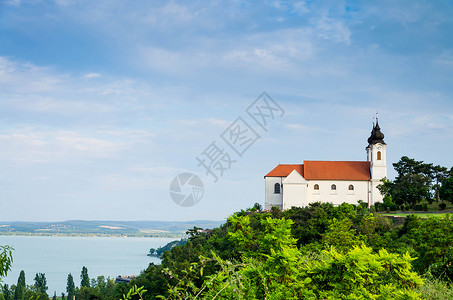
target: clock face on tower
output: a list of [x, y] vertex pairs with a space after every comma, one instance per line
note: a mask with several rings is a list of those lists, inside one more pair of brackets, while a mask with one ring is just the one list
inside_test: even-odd
[[382, 148], [381, 144], [380, 146], [379, 144], [377, 147], [378, 150], [381, 150]]

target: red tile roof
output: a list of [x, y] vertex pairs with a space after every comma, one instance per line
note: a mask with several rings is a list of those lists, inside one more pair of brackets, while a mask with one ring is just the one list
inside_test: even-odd
[[364, 161], [304, 161], [304, 164], [282, 165], [281, 163], [264, 177], [287, 177], [294, 169], [307, 180], [371, 180], [370, 167], [370, 162]]
[[304, 161], [304, 171], [306, 176], [304, 178], [308, 180], [371, 180], [370, 167], [370, 162], [366, 161]]
[[267, 177], [285, 177], [289, 175], [293, 170], [296, 170], [303, 178], [304, 174], [304, 168], [302, 164], [279, 164], [279, 165], [266, 175], [264, 176]]

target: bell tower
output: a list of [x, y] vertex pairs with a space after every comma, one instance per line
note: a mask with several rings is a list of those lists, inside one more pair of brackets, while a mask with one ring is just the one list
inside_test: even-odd
[[368, 146], [366, 147], [367, 155], [367, 159], [370, 163], [370, 172], [371, 178], [369, 194], [370, 194], [369, 205], [373, 205], [374, 203], [383, 201], [383, 197], [377, 188], [378, 185], [381, 184], [381, 179], [387, 177], [386, 149], [387, 145], [384, 141], [384, 135], [381, 131], [377, 116], [375, 125], [373, 121], [373, 128], [370, 136], [368, 139]]

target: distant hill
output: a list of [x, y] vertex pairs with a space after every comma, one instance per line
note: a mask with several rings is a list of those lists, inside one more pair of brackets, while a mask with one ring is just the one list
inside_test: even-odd
[[214, 228], [220, 226], [224, 221], [197, 220], [191, 221], [95, 221], [73, 220], [59, 222], [24, 222], [20, 221], [12, 222], [0, 222], [0, 235], [96, 235], [102, 236], [106, 235], [125, 236], [178, 236], [183, 235], [187, 230], [196, 226], [204, 229], [209, 228]]

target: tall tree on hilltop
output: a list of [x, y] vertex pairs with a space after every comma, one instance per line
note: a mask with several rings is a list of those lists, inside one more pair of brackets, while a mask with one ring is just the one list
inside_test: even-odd
[[72, 274], [70, 273], [69, 272], [67, 279], [67, 285], [66, 289], [67, 295], [67, 300], [73, 300], [73, 299], [75, 295], [75, 286]]
[[[431, 184], [435, 177], [435, 172], [432, 164], [427, 164], [422, 161], [417, 161], [406, 156], [403, 156], [397, 163], [393, 163], [393, 165], [398, 174], [397, 178], [392, 182], [384, 179], [382, 184], [377, 187], [383, 195], [392, 197], [392, 201], [397, 204], [405, 204], [405, 203], [413, 205], [425, 199], [430, 202], [432, 202], [431, 189]], [[440, 172], [441, 168], [437, 171]]]
[[24, 298], [24, 293], [26, 285], [25, 276], [25, 274], [24, 270], [21, 270], [17, 283], [14, 294], [14, 299], [17, 300], [23, 300]]
[[88, 274], [87, 268], [84, 266], [83, 265], [80, 277], [81, 281], [81, 287], [89, 287], [90, 285], [90, 280]]
[[440, 196], [442, 200], [445, 200], [450, 202], [453, 203], [453, 176], [444, 180], [440, 189]]
[[441, 187], [440, 183], [444, 180], [449, 177], [448, 174], [449, 173], [447, 168], [439, 165], [435, 165], [437, 166], [432, 166], [432, 172], [433, 178], [435, 181], [434, 189], [436, 197], [436, 201], [439, 202], [440, 198], [440, 187]]

